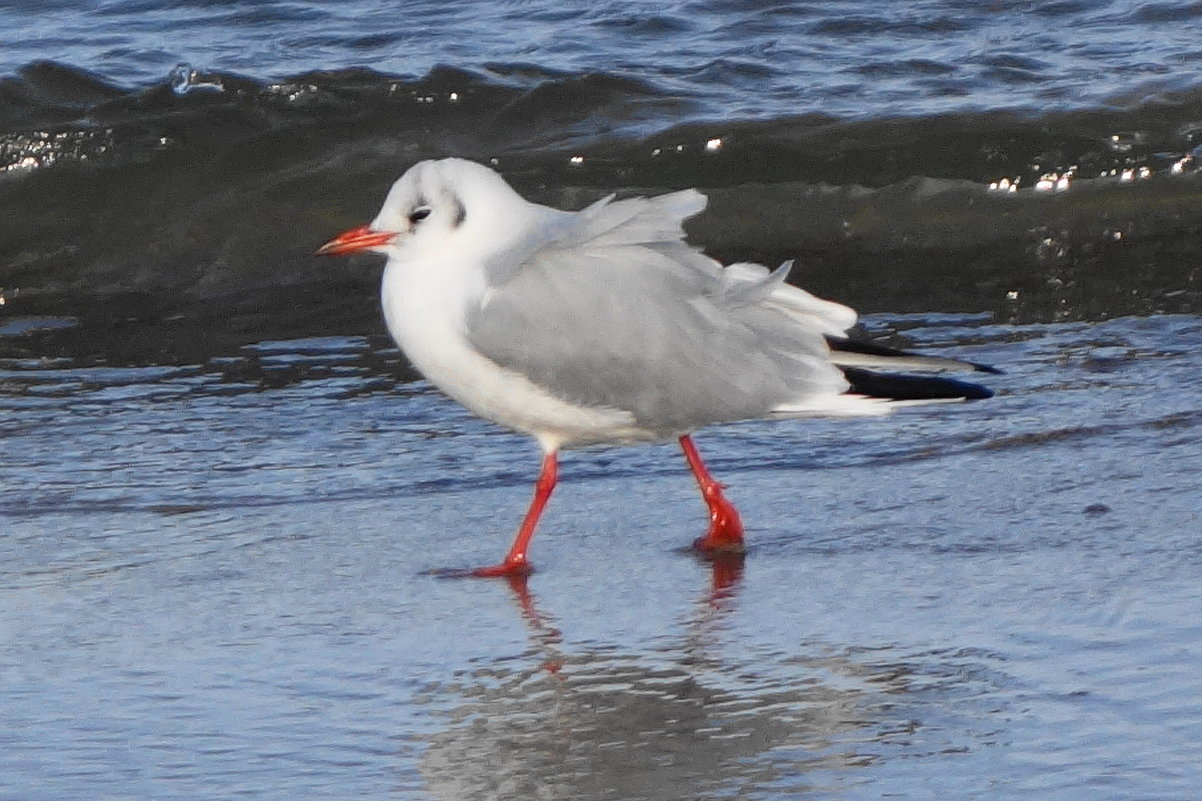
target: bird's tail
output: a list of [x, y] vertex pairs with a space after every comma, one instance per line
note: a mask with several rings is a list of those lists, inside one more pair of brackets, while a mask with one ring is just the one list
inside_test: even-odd
[[996, 374], [1002, 372], [992, 366], [944, 357], [913, 353], [866, 342], [828, 336], [832, 360], [842, 371], [850, 384], [849, 393], [897, 402], [922, 403], [986, 399], [993, 396], [993, 391], [982, 385], [940, 374], [950, 372], [980, 372]]

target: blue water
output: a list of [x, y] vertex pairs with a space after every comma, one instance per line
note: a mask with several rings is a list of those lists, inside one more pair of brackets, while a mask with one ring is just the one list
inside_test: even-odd
[[736, 424], [701, 433], [698, 442], [748, 522], [751, 551], [743, 568], [716, 569], [679, 550], [702, 528], [705, 513], [677, 451], [669, 446], [570, 453], [531, 555], [539, 569], [526, 585], [433, 579], [424, 570], [494, 560], [504, 548], [530, 491], [538, 457], [530, 442], [479, 422], [425, 385], [396, 380], [371, 342], [353, 336], [266, 343], [190, 368], [122, 368], [9, 360], [0, 365], [6, 458], [0, 465], [0, 679], [0, 799], [259, 797], [677, 799], [740, 797], [771, 799], [1191, 799], [1200, 778], [1202, 615], [1197, 379], [1202, 323], [1197, 317], [1125, 318], [1101, 325], [1008, 326], [977, 316], [870, 318], [874, 332], [904, 331], [916, 343], [1007, 366], [993, 401], [913, 410], [877, 421]]
[[[1191, 2], [638, 3], [535, 3], [85, 2], [0, 0], [0, 740], [0, 801], [155, 798], [640, 799], [1195, 799], [1202, 780], [1202, 538], [1197, 476], [1202, 470], [1202, 348], [1199, 6]], [[449, 154], [495, 164], [528, 198], [572, 209], [604, 195], [697, 186], [710, 196], [710, 210], [689, 224], [689, 239], [723, 259], [796, 260], [795, 280], [868, 312], [865, 335], [1002, 366], [989, 402], [911, 409], [880, 421], [748, 423], [702, 431], [697, 443], [745, 517], [751, 550], [744, 565], [709, 564], [681, 551], [704, 527], [704, 509], [677, 450], [668, 446], [570, 453], [530, 556], [539, 571], [526, 583], [435, 580], [429, 570], [490, 562], [501, 555], [528, 500], [538, 460], [532, 443], [478, 421], [418, 379], [381, 330], [374, 259], [329, 264], [311, 251], [338, 230], [371, 219], [389, 183], [414, 160]]]
[[412, 79], [442, 64], [518, 82], [555, 73], [606, 73], [646, 82], [656, 89], [698, 102], [696, 113], [718, 118], [761, 118], [813, 112], [852, 117], [925, 114], [959, 109], [1016, 108], [1049, 111], [1103, 106], [1112, 101], [1198, 87], [1197, 66], [1202, 55], [1194, 25], [1202, 14], [1191, 2], [1073, 2], [1025, 0], [989, 4], [948, 0], [883, 4], [853, 0], [816, 4], [761, 2], [494, 2], [453, 4], [415, 1], [384, 5], [363, 0], [335, 3], [276, 0], [265, 2], [51, 2], [11, 0], [0, 6], [0, 29], [8, 32], [0, 57], [0, 76], [36, 60], [52, 60], [87, 69], [127, 87], [161, 82], [179, 62], [271, 81], [306, 72], [360, 65]]

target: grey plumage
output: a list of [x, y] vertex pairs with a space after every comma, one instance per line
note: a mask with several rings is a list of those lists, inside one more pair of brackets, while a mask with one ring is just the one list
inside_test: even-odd
[[839, 326], [826, 319], [833, 309], [844, 310], [785, 284], [788, 264], [773, 273], [754, 265], [722, 266], [682, 242], [681, 217], [702, 209], [704, 197], [691, 191], [653, 198], [594, 204], [576, 219], [576, 223], [526, 257], [519, 268], [489, 287], [481, 304], [466, 315], [466, 335], [472, 346], [503, 368], [517, 372], [561, 398], [584, 406], [620, 409], [632, 413], [639, 425], [667, 437], [710, 423], [768, 416], [781, 405], [802, 403], [809, 397], [840, 392], [847, 384], [831, 362], [823, 333]]

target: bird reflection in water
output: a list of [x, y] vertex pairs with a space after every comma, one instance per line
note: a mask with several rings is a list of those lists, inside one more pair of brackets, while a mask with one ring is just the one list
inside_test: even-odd
[[[558, 673], [563, 666], [564, 660], [560, 647], [562, 643], [562, 632], [550, 622], [554, 619], [540, 610], [528, 586], [529, 574], [522, 573], [504, 577], [523, 620], [529, 629], [533, 646], [545, 655], [541, 668], [551, 674]], [[698, 613], [694, 625], [699, 627], [730, 612], [743, 574], [745, 555], [741, 553], [723, 553], [704, 558], [710, 569], [709, 589], [698, 604]]]
[[648, 645], [582, 642], [565, 649], [559, 621], [542, 609], [523, 575], [506, 579], [534, 646], [517, 667], [507, 658], [472, 671], [470, 681], [458, 681], [453, 689], [462, 701], [447, 715], [453, 723], [429, 739], [420, 767], [426, 791], [438, 798], [654, 799], [693, 798], [769, 786], [794, 792], [813, 791], [815, 771], [847, 770], [864, 760], [832, 745], [852, 732], [872, 727], [864, 712], [864, 667], [829, 653], [800, 657], [746, 645], [730, 623], [738, 607], [742, 568], [739, 560], [710, 561], [707, 585], [678, 630]]
[[550, 618], [539, 611], [533, 596], [528, 587], [529, 573], [505, 575], [504, 579], [512, 592], [522, 617], [530, 631], [534, 647], [546, 655], [541, 668], [551, 674], [557, 674], [563, 666], [563, 658], [559, 647], [562, 642], [562, 635], [558, 628], [550, 624]]

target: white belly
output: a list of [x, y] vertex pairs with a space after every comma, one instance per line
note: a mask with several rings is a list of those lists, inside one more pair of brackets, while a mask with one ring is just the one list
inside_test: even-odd
[[422, 271], [407, 269], [409, 265], [390, 265], [385, 270], [382, 294], [385, 318], [390, 332], [411, 363], [434, 385], [475, 414], [509, 428], [535, 436], [547, 452], [565, 446], [653, 439], [655, 435], [636, 426], [630, 412], [609, 408], [580, 406], [556, 397], [518, 373], [500, 367], [470, 346], [464, 334], [465, 305], [474, 295], [446, 271]]

